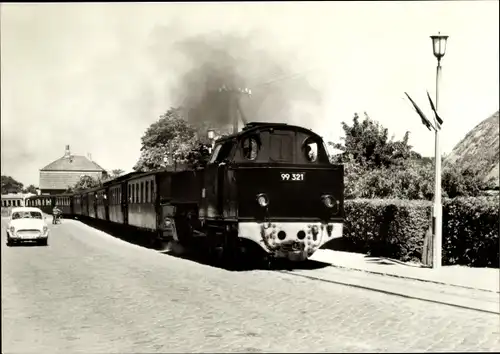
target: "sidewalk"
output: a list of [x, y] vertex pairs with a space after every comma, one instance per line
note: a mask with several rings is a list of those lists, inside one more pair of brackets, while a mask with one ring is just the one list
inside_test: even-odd
[[406, 263], [385, 258], [375, 257], [370, 257], [363, 254], [345, 252], [320, 249], [310, 258], [313, 260], [328, 263], [335, 267], [344, 268], [377, 274], [443, 284], [460, 287], [486, 291], [500, 293], [500, 270], [497, 268], [474, 268], [462, 266], [444, 266], [438, 269], [425, 268], [418, 264]]

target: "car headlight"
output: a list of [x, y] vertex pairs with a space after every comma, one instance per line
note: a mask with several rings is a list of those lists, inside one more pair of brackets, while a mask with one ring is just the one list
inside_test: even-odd
[[261, 207], [266, 207], [269, 203], [269, 199], [266, 194], [262, 193], [257, 195], [257, 201]]
[[15, 232], [15, 227], [13, 226], [10, 227], [10, 231], [13, 235]]
[[43, 226], [42, 233], [45, 234], [48, 232], [48, 227], [47, 226]]

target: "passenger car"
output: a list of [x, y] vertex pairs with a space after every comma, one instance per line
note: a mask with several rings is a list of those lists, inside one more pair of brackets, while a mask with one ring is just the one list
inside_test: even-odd
[[14, 209], [13, 207], [7, 229], [7, 245], [10, 246], [15, 243], [28, 242], [35, 242], [41, 245], [48, 245], [49, 229], [42, 212], [39, 208], [29, 207], [19, 207]]

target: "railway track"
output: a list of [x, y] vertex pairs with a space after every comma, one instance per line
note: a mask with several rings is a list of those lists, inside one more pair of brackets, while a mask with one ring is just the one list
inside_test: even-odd
[[286, 276], [300, 278], [326, 284], [332, 284], [348, 286], [390, 295], [395, 296], [465, 309], [486, 313], [500, 315], [500, 297], [498, 293], [439, 284], [423, 282], [418, 280], [405, 279], [373, 274], [356, 270], [340, 269], [329, 265], [321, 269], [307, 270], [302, 269], [292, 270], [272, 270]]

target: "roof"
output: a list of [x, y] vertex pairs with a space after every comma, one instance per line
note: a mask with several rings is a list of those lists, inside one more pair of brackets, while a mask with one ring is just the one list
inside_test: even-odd
[[36, 195], [35, 194], [29, 193], [10, 193], [6, 194], [2, 194], [1, 197], [3, 199], [7, 199], [14, 198], [12, 199], [24, 198], [32, 196]]
[[232, 139], [238, 137], [243, 137], [251, 134], [257, 131], [265, 130], [274, 128], [275, 129], [279, 129], [292, 130], [304, 132], [322, 140], [323, 140], [321, 136], [309, 129], [299, 126], [295, 125], [291, 125], [284, 123], [258, 122], [251, 122], [246, 124], [242, 131], [237, 133], [224, 136], [216, 140], [216, 143], [218, 143]]
[[[40, 177], [39, 188], [42, 190], [66, 190], [69, 186], [72, 187], [79, 181], [83, 173], [83, 171], [48, 171], [40, 170]], [[88, 174], [92, 176], [101, 171], [89, 171]]]
[[84, 156], [80, 155], [72, 155], [70, 156], [64, 156], [58, 159], [41, 169], [40, 171], [88, 171], [103, 172], [105, 171], [100, 165]]
[[12, 208], [11, 212], [14, 213], [14, 212], [27, 211], [33, 211], [42, 212], [41, 209], [34, 207], [14, 207], [16, 208]]

